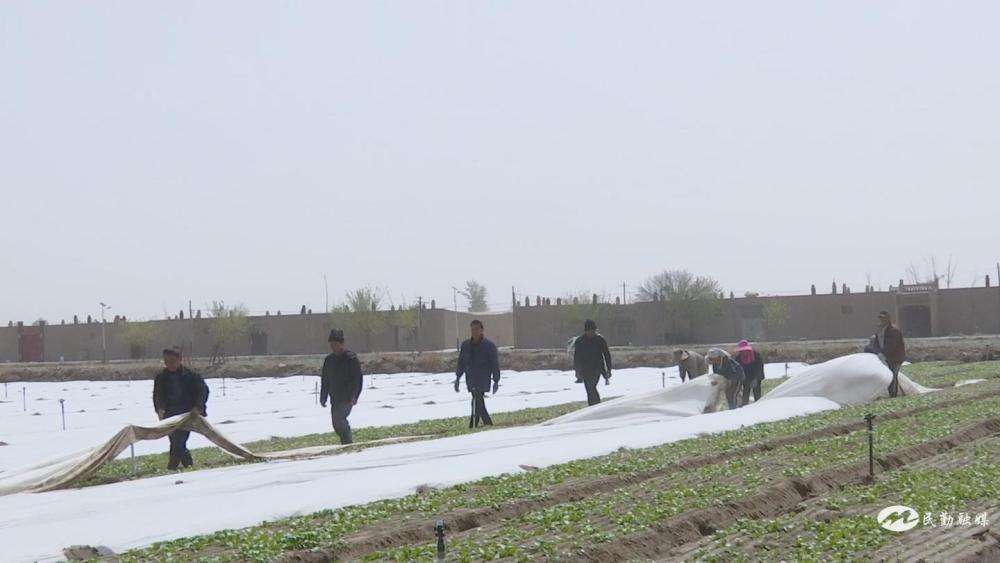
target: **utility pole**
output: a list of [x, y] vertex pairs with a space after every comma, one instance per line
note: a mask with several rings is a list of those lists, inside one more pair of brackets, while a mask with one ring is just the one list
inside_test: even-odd
[[420, 335], [422, 323], [422, 312], [423, 308], [422, 301], [422, 296], [418, 296], [417, 322], [416, 333], [416, 343], [417, 353], [420, 354], [421, 352], [421, 348]]
[[517, 326], [516, 322], [517, 306], [517, 300], [515, 288], [512, 284], [511, 293], [512, 291], [512, 339], [511, 346], [516, 348], [516, 342]]
[[101, 310], [101, 317], [102, 339], [102, 363], [107, 363], [107, 350], [106, 331], [105, 310], [112, 308], [103, 302], [100, 302]]
[[189, 299], [189, 318], [191, 329], [191, 349], [188, 351], [192, 358], [192, 360], [195, 355], [194, 348], [196, 332], [196, 327], [193, 309], [193, 304], [191, 299]]
[[627, 304], [627, 283], [623, 281], [622, 286], [623, 290], [622, 299], [622, 303], [623, 305]]
[[457, 297], [457, 295], [459, 290], [452, 285], [453, 293], [454, 319], [454, 324], [456, 340], [456, 350], [460, 352], [460, 339], [458, 325]]
[[323, 276], [325, 288], [325, 305], [326, 307], [325, 312], [328, 313], [330, 312], [329, 301], [329, 293], [327, 276], [324, 272]]

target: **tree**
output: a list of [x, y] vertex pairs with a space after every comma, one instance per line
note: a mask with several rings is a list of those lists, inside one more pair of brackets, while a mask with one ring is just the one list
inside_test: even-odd
[[124, 343], [128, 346], [131, 359], [139, 359], [148, 357], [149, 348], [157, 334], [158, 331], [155, 323], [148, 321], [126, 323], [121, 332], [121, 337]]
[[466, 281], [466, 289], [459, 292], [469, 301], [468, 312], [485, 312], [489, 310], [487, 299], [487, 291], [486, 287], [473, 280]]
[[950, 288], [956, 276], [957, 270], [957, 263], [950, 255], [943, 269], [939, 268], [938, 259], [934, 254], [928, 253], [925, 257], [923, 271], [912, 259], [906, 269], [907, 282], [914, 284], [932, 284], [939, 280], [943, 280], [946, 287]]
[[[696, 326], [717, 315], [721, 308], [721, 286], [716, 279], [706, 276], [696, 276], [687, 270], [667, 270], [650, 278], [638, 286], [636, 297], [638, 301], [647, 301], [662, 300], [673, 318], [674, 329], [678, 336], [686, 340], [694, 336]], [[687, 323], [687, 331], [682, 327]]]
[[227, 346], [231, 347], [233, 356], [236, 356], [239, 343], [246, 340], [250, 333], [250, 325], [248, 317], [248, 309], [242, 304], [227, 306], [224, 301], [214, 301], [208, 308], [211, 319], [209, 332], [215, 343], [215, 349], [213, 353], [213, 360], [224, 355]]
[[707, 276], [696, 276], [685, 270], [667, 270], [650, 278], [638, 286], [635, 297], [640, 301], [653, 301], [660, 297], [667, 301], [691, 301], [702, 299], [718, 298], [721, 291], [721, 285], [714, 279]]
[[362, 335], [368, 351], [372, 351], [371, 338], [373, 334], [382, 330], [384, 326], [384, 319], [378, 310], [384, 300], [383, 293], [378, 287], [363, 287], [346, 293], [346, 301], [335, 309], [334, 313], [347, 313], [345, 317], [346, 325], [345, 330]]
[[763, 316], [766, 324], [769, 329], [775, 329], [779, 328], [785, 324], [789, 317], [789, 311], [788, 306], [782, 299], [768, 299], [763, 308]]
[[418, 325], [418, 312], [417, 305], [406, 306], [404, 301], [404, 305], [394, 312], [393, 322], [400, 332], [407, 344], [415, 344]]

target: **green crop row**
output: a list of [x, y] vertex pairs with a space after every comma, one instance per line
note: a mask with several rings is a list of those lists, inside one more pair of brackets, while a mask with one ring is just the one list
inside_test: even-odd
[[[550, 489], [572, 479], [641, 473], [693, 456], [729, 451], [774, 437], [801, 434], [840, 422], [857, 420], [867, 412], [883, 414], [906, 408], [933, 405], [949, 399], [976, 396], [986, 390], [1000, 389], [999, 381], [982, 385], [846, 408], [782, 421], [751, 426], [732, 431], [640, 450], [621, 451], [595, 458], [570, 462], [530, 472], [503, 475], [440, 490], [433, 490], [401, 498], [319, 512], [311, 515], [286, 519], [236, 531], [229, 531], [161, 543], [125, 554], [121, 561], [174, 561], [233, 560], [266, 561], [289, 549], [286, 545], [302, 545], [301, 549], [332, 546], [360, 529], [391, 518], [428, 518], [457, 509], [504, 505], [509, 502], [547, 495]], [[309, 535], [295, 532], [310, 529]]]
[[850, 486], [825, 499], [827, 508], [839, 510], [855, 507], [870, 508], [869, 513], [858, 514], [858, 510], [852, 510], [853, 514], [822, 521], [804, 521], [802, 517], [793, 514], [774, 519], [742, 520], [714, 535], [711, 542], [695, 552], [694, 559], [715, 563], [739, 561], [804, 561], [867, 560], [866, 554], [885, 545], [906, 538], [880, 528], [873, 515], [879, 508], [898, 504], [912, 507], [921, 514], [953, 513], [966, 510], [971, 503], [982, 500], [991, 501], [1000, 497], [1000, 442], [994, 439], [984, 445], [970, 446], [974, 453], [970, 462], [956, 469], [913, 468], [881, 475], [874, 485]]
[[[453, 545], [453, 559], [460, 561], [485, 560], [469, 553], [497, 553], [501, 545], [506, 557], [522, 558], [553, 557], [538, 550], [558, 545], [569, 551], [559, 553], [570, 557], [583, 546], [603, 542], [645, 529], [672, 516], [700, 508], [716, 505], [754, 493], [768, 483], [786, 476], [802, 476], [830, 467], [863, 461], [868, 453], [866, 432], [855, 432], [848, 435], [824, 438], [707, 466], [667, 478], [590, 497], [581, 501], [560, 504], [530, 513], [487, 532], [466, 535]], [[1000, 409], [1000, 397], [942, 409], [926, 411], [914, 417], [888, 421], [878, 426], [878, 446], [882, 451], [895, 450], [946, 436], [975, 421], [988, 417]], [[369, 560], [407, 560], [402, 551], [391, 550], [370, 556]], [[548, 538], [545, 543], [539, 545], [538, 538]]]

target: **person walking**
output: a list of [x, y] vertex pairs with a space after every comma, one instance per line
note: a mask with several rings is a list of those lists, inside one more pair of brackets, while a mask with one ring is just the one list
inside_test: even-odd
[[485, 402], [485, 393], [490, 390], [490, 383], [492, 378], [492, 394], [496, 394], [499, 388], [500, 372], [497, 348], [494, 343], [485, 337], [483, 322], [474, 319], [470, 324], [471, 338], [461, 343], [454, 385], [455, 393], [459, 392], [460, 379], [465, 375], [467, 389], [472, 396], [469, 428], [477, 427], [481, 424], [492, 427], [493, 422], [487, 410]]
[[597, 323], [592, 320], [586, 320], [584, 324], [584, 332], [575, 340], [574, 359], [574, 367], [577, 379], [583, 381], [586, 389], [588, 406], [600, 404], [601, 400], [597, 387], [601, 377], [604, 377], [606, 384], [610, 383], [612, 368], [612, 360], [607, 342], [601, 335], [597, 334]]
[[735, 358], [743, 370], [745, 378], [742, 387], [742, 395], [741, 406], [746, 406], [749, 402], [749, 397], [752, 391], [754, 402], [759, 400], [761, 396], [761, 384], [765, 377], [764, 364], [764, 358], [758, 351], [754, 350], [747, 340], [741, 340], [738, 344]]
[[345, 347], [345, 337], [342, 330], [332, 329], [328, 338], [331, 352], [324, 361], [321, 378], [320, 405], [325, 408], [328, 397], [331, 405], [331, 419], [334, 430], [344, 445], [353, 443], [352, 431], [348, 418], [354, 406], [356, 406], [363, 387], [363, 377], [360, 362], [356, 354]]
[[903, 334], [899, 327], [892, 322], [892, 317], [888, 311], [883, 310], [878, 315], [879, 327], [876, 333], [875, 351], [883, 360], [892, 372], [892, 379], [888, 388], [890, 398], [895, 398], [899, 393], [898, 375], [902, 364], [905, 360], [905, 344]]
[[738, 393], [741, 385], [745, 379], [742, 367], [737, 362], [732, 359], [728, 353], [719, 348], [711, 348], [707, 354], [707, 358], [712, 367], [713, 373], [721, 375], [725, 378], [726, 384], [724, 389], [728, 407], [731, 410], [738, 408]]
[[679, 374], [682, 384], [686, 378], [692, 380], [697, 377], [708, 373], [708, 363], [704, 356], [696, 352], [682, 349], [678, 349], [673, 352], [673, 358], [678, 367]]
[[[209, 388], [202, 377], [196, 372], [183, 365], [181, 348], [175, 346], [163, 350], [163, 361], [166, 368], [159, 372], [154, 379], [153, 398], [154, 408], [160, 420], [190, 412], [194, 410], [207, 417], [207, 402], [209, 395]], [[193, 458], [187, 447], [190, 431], [184, 430], [176, 430], [169, 435], [170, 444], [168, 470], [176, 470], [180, 464], [186, 468], [193, 466]]]

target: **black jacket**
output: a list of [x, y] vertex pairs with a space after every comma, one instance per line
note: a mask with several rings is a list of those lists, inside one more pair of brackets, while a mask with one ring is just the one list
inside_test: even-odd
[[727, 380], [732, 381], [741, 382], [745, 380], [745, 375], [741, 366], [737, 361], [729, 357], [723, 357], [718, 367], [713, 366], [713, 373], [724, 376]]
[[754, 350], [753, 352], [754, 358], [750, 363], [744, 364], [741, 359], [741, 355], [738, 351], [734, 356], [735, 361], [742, 367], [747, 381], [752, 381], [758, 379], [763, 380], [765, 376], [764, 367], [764, 360], [762, 356], [758, 351]]
[[349, 350], [345, 350], [342, 354], [331, 353], [325, 359], [322, 370], [321, 379], [320, 402], [324, 404], [329, 396], [332, 404], [345, 403], [355, 403], [360, 396], [363, 386], [363, 377], [360, 362], [356, 354]]
[[157, 411], [164, 410], [167, 417], [186, 413], [196, 408], [203, 416], [207, 416], [207, 401], [209, 397], [209, 388], [202, 377], [197, 373], [182, 365], [178, 372], [170, 372], [165, 369], [158, 373], [154, 381], [153, 400], [154, 407]]
[[468, 391], [489, 392], [491, 377], [494, 382], [500, 382], [500, 371], [497, 348], [494, 343], [484, 337], [481, 342], [477, 344], [472, 343], [471, 339], [464, 341], [461, 345], [456, 373], [456, 378], [461, 378], [464, 373], [466, 377], [466, 383]]
[[582, 378], [610, 374], [612, 369], [612, 360], [607, 342], [601, 335], [595, 334], [592, 338], [584, 334], [576, 339], [574, 347], [574, 368]]

